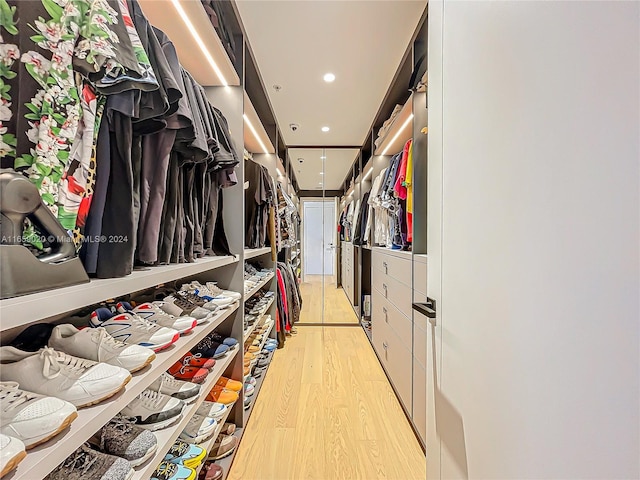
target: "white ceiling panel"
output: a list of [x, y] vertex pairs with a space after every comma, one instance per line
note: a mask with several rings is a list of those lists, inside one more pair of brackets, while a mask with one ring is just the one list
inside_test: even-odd
[[[289, 150], [289, 157], [300, 189], [307, 190], [317, 190], [322, 189], [323, 185], [325, 190], [335, 190], [340, 189], [342, 183], [354, 161], [357, 157], [359, 153], [359, 149], [316, 149], [294, 148]], [[323, 156], [327, 157], [323, 160]]]
[[[237, 0], [238, 9], [276, 116], [286, 145], [361, 145], [407, 48], [426, 5], [425, 0], [386, 0], [338, 1], [304, 0], [293, 1], [271, 0]], [[322, 76], [329, 72], [336, 74], [335, 82], [325, 83]], [[288, 127], [293, 122], [301, 127], [295, 133]], [[272, 85], [279, 85], [283, 88], [277, 93]], [[323, 126], [331, 127], [329, 132], [321, 132]]]

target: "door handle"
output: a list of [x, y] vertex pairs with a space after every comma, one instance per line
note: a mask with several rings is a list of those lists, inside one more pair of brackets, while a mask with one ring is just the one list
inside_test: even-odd
[[388, 288], [386, 284], [383, 284], [384, 294], [386, 299], [388, 296]]
[[388, 274], [388, 265], [386, 261], [384, 261], [383, 264], [383, 266], [385, 270], [385, 274]]
[[382, 309], [385, 316], [385, 322], [388, 323], [388, 312], [386, 308], [387, 307], [383, 307]]
[[436, 301], [428, 297], [426, 303], [413, 303], [412, 306], [413, 309], [429, 318], [430, 323], [435, 326], [436, 324]]

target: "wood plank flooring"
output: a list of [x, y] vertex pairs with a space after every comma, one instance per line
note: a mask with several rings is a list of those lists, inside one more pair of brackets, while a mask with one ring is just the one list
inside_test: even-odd
[[[307, 275], [304, 279], [300, 286], [303, 300], [303, 306], [299, 323], [303, 324], [308, 323], [323, 323], [327, 324], [336, 323], [351, 323], [358, 324], [358, 319], [344, 291], [341, 287], [336, 287], [336, 281], [334, 276]], [[324, 321], [323, 318], [323, 302], [324, 304]], [[323, 290], [323, 281], [324, 283], [324, 293]]]
[[285, 348], [277, 351], [257, 400], [229, 475], [228, 480], [378, 480], [424, 480], [426, 473], [425, 457], [390, 385], [361, 327], [326, 327], [300, 326], [297, 335], [288, 338]]

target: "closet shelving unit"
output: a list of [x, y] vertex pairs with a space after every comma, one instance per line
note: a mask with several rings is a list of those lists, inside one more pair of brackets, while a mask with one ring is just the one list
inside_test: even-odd
[[[180, 338], [173, 346], [156, 354], [156, 358], [150, 366], [139, 372], [134, 373], [132, 379], [120, 393], [108, 400], [87, 408], [83, 408], [78, 411], [78, 417], [67, 430], [53, 439], [31, 450], [14, 473], [6, 478], [31, 480], [44, 477], [76, 449], [85, 442], [98, 430], [180, 358], [196, 344], [238, 311], [239, 303], [235, 304], [221, 312], [213, 318], [197, 327], [193, 332]], [[207, 376], [206, 384], [217, 381], [236, 356], [232, 354], [217, 363], [215, 369]], [[179, 427], [190, 418], [188, 409], [178, 425], [158, 432], [159, 450], [163, 446], [161, 437], [175, 434], [174, 440], [183, 429]], [[30, 323], [50, 320], [47, 316]], [[162, 453], [162, 458], [171, 445], [170, 443]], [[147, 462], [143, 468], [151, 464]]]
[[221, 256], [219, 257], [207, 257], [199, 259], [193, 263], [177, 264], [153, 267], [143, 270], [137, 270], [127, 277], [108, 279], [94, 279], [87, 283], [6, 299], [0, 301], [0, 313], [3, 332], [13, 329], [22, 328], [49, 318], [68, 313], [106, 300], [174, 281], [183, 278], [193, 276], [238, 262], [238, 258], [233, 256]]
[[[238, 185], [225, 189], [223, 215], [228, 240], [233, 256], [204, 257], [192, 263], [151, 267], [135, 271], [127, 277], [92, 281], [88, 283], [46, 291], [0, 301], [2, 344], [9, 343], [18, 333], [31, 324], [42, 322], [65, 323], [70, 315], [100, 302], [147, 290], [169, 282], [218, 281], [221, 286], [244, 293], [244, 260], [250, 259], [266, 267], [274, 267], [269, 248], [244, 250], [244, 217], [237, 215], [238, 210], [244, 211], [244, 168], [241, 162], [237, 169]], [[243, 33], [234, 32], [236, 43], [242, 46], [242, 54], [234, 62], [229, 58], [200, 1], [190, 0], [165, 1], [138, 0], [150, 23], [164, 31], [173, 42], [183, 67], [203, 86], [211, 103], [222, 111], [229, 124], [237, 152], [241, 157], [244, 145], [258, 153], [263, 144], [272, 150], [264, 155], [274, 155], [271, 137], [278, 139], [277, 125], [272, 125], [276, 135], [269, 136], [244, 89], [246, 78], [244, 68], [248, 49]], [[78, 417], [69, 428], [49, 441], [31, 450], [15, 471], [6, 476], [7, 480], [33, 480], [44, 477], [81, 445], [205, 336], [214, 331], [235, 338], [241, 345], [244, 339], [243, 322], [244, 304], [248, 297], [244, 294], [241, 300], [179, 339], [172, 347], [160, 352], [149, 367], [134, 374], [133, 378], [119, 394], [97, 405], [79, 410]], [[154, 457], [136, 469], [134, 479], [148, 479], [216, 381], [223, 375], [239, 381], [243, 381], [243, 359], [239, 347], [218, 361], [201, 388], [202, 395], [187, 408], [177, 423], [155, 433], [158, 440], [158, 450]], [[227, 418], [238, 426], [238, 435], [242, 433], [248, 415], [243, 409], [242, 393], [239, 401], [226, 412]], [[261, 288], [268, 287], [275, 292], [276, 286], [272, 276]], [[205, 445], [210, 446], [217, 436], [217, 431]], [[266, 309], [276, 309], [274, 301]], [[254, 127], [248, 129], [247, 117]]]

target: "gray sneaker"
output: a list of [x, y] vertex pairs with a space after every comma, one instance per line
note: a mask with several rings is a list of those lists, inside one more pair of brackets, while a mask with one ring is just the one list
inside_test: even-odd
[[157, 451], [157, 437], [150, 431], [134, 425], [135, 420], [119, 414], [113, 418], [88, 441], [103, 453], [120, 457], [128, 460], [132, 467], [139, 466], [149, 459]]
[[135, 472], [128, 461], [122, 458], [111, 455], [105, 454], [89, 448], [88, 443], [80, 447], [46, 477], [47, 480], [128, 480], [132, 478]]

